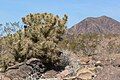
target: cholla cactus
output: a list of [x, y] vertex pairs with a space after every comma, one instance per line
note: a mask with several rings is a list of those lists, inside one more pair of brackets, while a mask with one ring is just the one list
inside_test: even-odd
[[[5, 66], [9, 66], [9, 63], [22, 62], [27, 59], [29, 59], [33, 57], [36, 58], [40, 58], [45, 64], [49, 63], [56, 64], [60, 61], [60, 57], [59, 59], [61, 53], [59, 49], [58, 48], [58, 43], [62, 40], [62, 36], [64, 33], [66, 29], [66, 27], [65, 25], [67, 21], [67, 17], [66, 15], [61, 19], [57, 16], [52, 15], [54, 14], [42, 13], [43, 14], [37, 13], [39, 14], [30, 14], [23, 18], [22, 19], [26, 26], [24, 26], [24, 30], [20, 30], [14, 34], [9, 34], [4, 38], [1, 40], [5, 47], [5, 51], [2, 51], [2, 59], [0, 55], [0, 62], [5, 63]], [[0, 65], [5, 69], [6, 69], [1, 63]]]
[[59, 42], [62, 40], [62, 36], [64, 33], [66, 29], [66, 26], [65, 25], [67, 21], [67, 17], [65, 14], [64, 16], [61, 20], [58, 15], [56, 16], [52, 15], [54, 14], [42, 13], [43, 14], [38, 13], [36, 14], [30, 14], [23, 18], [22, 17], [23, 22], [27, 25], [27, 28], [25, 28], [25, 36], [31, 39], [31, 40], [34, 44], [32, 48], [32, 54], [30, 54], [28, 55], [34, 57], [38, 57], [42, 59], [45, 63], [49, 62], [56, 63], [59, 61], [59, 57], [61, 52], [59, 51], [58, 46], [57, 48]]

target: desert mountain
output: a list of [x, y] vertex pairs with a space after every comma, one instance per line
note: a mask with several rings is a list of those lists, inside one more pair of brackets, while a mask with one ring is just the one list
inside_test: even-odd
[[102, 17], [89, 17], [78, 23], [69, 29], [67, 33], [70, 34], [76, 34], [87, 33], [91, 33], [106, 34], [120, 34], [120, 22], [117, 21], [109, 17], [105, 16], [100, 16]]

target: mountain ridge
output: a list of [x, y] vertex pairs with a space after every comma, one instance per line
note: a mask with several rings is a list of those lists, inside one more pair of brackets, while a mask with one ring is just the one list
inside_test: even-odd
[[76, 24], [70, 28], [68, 29], [67, 34], [81, 34], [84, 33], [82, 34], [86, 33], [90, 33], [105, 34], [120, 34], [120, 22], [114, 19], [104, 15], [103, 16], [97, 17], [88, 17], [86, 18], [80, 22]]

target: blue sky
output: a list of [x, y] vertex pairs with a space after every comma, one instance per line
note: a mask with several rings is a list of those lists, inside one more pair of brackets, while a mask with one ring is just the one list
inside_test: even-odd
[[70, 27], [84, 19], [84, 18], [89, 17], [95, 17], [105, 15], [113, 18], [119, 21], [120, 21], [120, 0], [0, 0], [0, 23], [4, 24], [6, 22], [10, 22], [21, 21], [21, 17], [23, 17], [29, 13], [46, 12], [47, 12], [62, 16], [65, 14], [67, 14], [69, 17], [68, 23], [68, 27]]

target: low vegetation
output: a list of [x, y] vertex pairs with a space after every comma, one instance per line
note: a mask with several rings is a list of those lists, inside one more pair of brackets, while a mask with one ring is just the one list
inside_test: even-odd
[[72, 37], [67, 37], [70, 36], [70, 35], [65, 36], [65, 39], [61, 42], [60, 46], [63, 46], [60, 48], [68, 49], [66, 50], [72, 51], [78, 54], [79, 56], [79, 54], [88, 55], [88, 56], [102, 53], [108, 54], [113, 53], [117, 54], [120, 53], [120, 49], [119, 51], [120, 45], [120, 41], [119, 43], [120, 39], [120, 36], [116, 34], [114, 35], [111, 34], [107, 35], [103, 34], [105, 35], [101, 34], [91, 33], [89, 34], [80, 34], [76, 36], [77, 35], [72, 35]]

